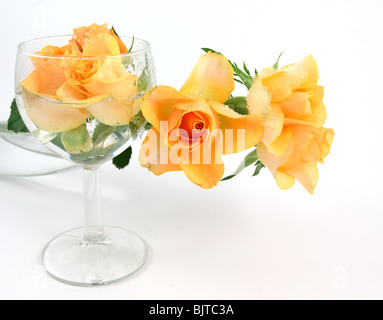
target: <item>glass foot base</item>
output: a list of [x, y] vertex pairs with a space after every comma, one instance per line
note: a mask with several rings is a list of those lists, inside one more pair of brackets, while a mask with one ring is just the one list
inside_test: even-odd
[[46, 270], [51, 276], [60, 281], [71, 285], [84, 286], [104, 285], [116, 282], [124, 279], [135, 273], [143, 267], [148, 258], [148, 249], [144, 241], [136, 234], [121, 228], [113, 227], [104, 227], [106, 238], [99, 242], [90, 244], [86, 244], [83, 240], [84, 232], [83, 228], [76, 229], [65, 233], [52, 240], [45, 248], [42, 257], [43, 264]]

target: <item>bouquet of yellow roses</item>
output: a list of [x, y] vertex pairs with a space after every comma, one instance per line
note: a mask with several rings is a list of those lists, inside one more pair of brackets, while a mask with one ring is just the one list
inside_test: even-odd
[[[323, 102], [324, 88], [318, 84], [319, 74], [316, 60], [310, 55], [299, 62], [279, 69], [279, 60], [272, 66], [252, 75], [244, 63], [242, 69], [221, 54], [211, 49], [203, 49], [206, 53], [199, 60], [180, 90], [164, 85], [154, 87], [141, 99], [130, 102], [129, 98], [139, 92], [143, 80], [121, 68], [121, 58], [103, 60], [103, 55], [119, 55], [130, 51], [113, 29], [95, 24], [91, 26], [75, 29], [73, 39], [64, 47], [47, 46], [39, 53], [48, 56], [89, 56], [87, 60], [75, 60], [69, 65], [58, 60], [34, 61], [35, 69], [21, 84], [27, 94], [37, 94], [66, 103], [76, 104], [76, 108], [69, 109], [58, 106], [53, 110], [42, 103], [29, 111], [29, 116], [42, 129], [55, 132], [65, 132], [63, 142], [68, 152], [82, 152], [92, 149], [91, 138], [83, 139], [82, 145], [71, 146], [65, 139], [73, 129], [77, 135], [81, 126], [90, 117], [94, 117], [103, 125], [114, 127], [129, 124], [140, 111], [148, 123], [146, 136], [138, 156], [142, 166], [148, 169], [158, 176], [170, 171], [183, 171], [190, 181], [205, 189], [210, 189], [222, 181], [230, 180], [251, 165], [255, 166], [254, 177], [265, 167], [270, 170], [280, 188], [285, 190], [291, 188], [297, 179], [309, 193], [313, 193], [319, 178], [317, 163], [322, 162], [329, 153], [335, 131], [323, 127], [327, 116], [326, 108]], [[222, 156], [242, 152], [252, 148], [236, 172], [224, 178], [225, 168]], [[23, 124], [14, 102], [8, 128], [17, 132], [27, 130]], [[130, 148], [113, 161], [119, 169], [129, 164], [132, 152]], [[248, 89], [248, 96], [233, 96], [236, 81]]]
[[[293, 187], [296, 178], [309, 192], [313, 193], [319, 178], [317, 163], [323, 163], [323, 159], [329, 154], [335, 131], [323, 127], [327, 116], [326, 109], [323, 102], [324, 88], [318, 85], [319, 74], [317, 64], [311, 54], [299, 62], [279, 69], [278, 62], [271, 68], [267, 68], [252, 76], [245, 64], [243, 70], [222, 55], [210, 49], [204, 49], [207, 53], [201, 57], [180, 91], [167, 86], [157, 86], [143, 98], [142, 111], [145, 117], [153, 126], [148, 133], [141, 149], [139, 159], [141, 164], [157, 175], [170, 171], [183, 171], [192, 182], [206, 189], [214, 187], [221, 181], [233, 178], [250, 165], [255, 165], [254, 177], [266, 166], [272, 173], [279, 187], [284, 190]], [[246, 158], [234, 174], [223, 179], [225, 169], [221, 156], [236, 153], [255, 148]], [[232, 97], [235, 81], [247, 87], [248, 91], [247, 97]]]

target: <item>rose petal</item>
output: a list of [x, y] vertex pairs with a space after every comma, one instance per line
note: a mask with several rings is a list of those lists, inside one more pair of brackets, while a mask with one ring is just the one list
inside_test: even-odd
[[100, 95], [89, 98], [89, 94], [80, 89], [81, 87], [77, 86], [73, 88], [68, 81], [63, 86], [59, 88], [57, 92], [57, 96], [58, 100], [75, 108], [86, 109], [92, 106], [109, 97], [109, 95]]
[[307, 115], [306, 114], [310, 115], [312, 114], [311, 105], [309, 98], [309, 93], [305, 92], [296, 92], [291, 96], [287, 99], [282, 101], [279, 103], [286, 118], [289, 118], [296, 119], [303, 115]]
[[117, 41], [119, 45], [120, 51], [121, 54], [129, 52], [128, 51], [128, 50], [126, 46], [119, 36], [115, 33], [113, 29], [111, 29], [109, 30], [111, 34]]
[[125, 71], [121, 67], [121, 60], [118, 58], [109, 58], [104, 60], [101, 66], [94, 75], [80, 82], [81, 86], [90, 94], [94, 96], [101, 95], [110, 95], [121, 100], [133, 98], [138, 95], [138, 91], [137, 87], [138, 81], [138, 77]]
[[211, 110], [210, 106], [205, 99], [201, 99], [200, 97], [192, 95], [184, 95], [191, 100], [179, 100], [174, 106], [174, 111], [170, 114], [169, 119], [169, 131], [173, 130], [174, 128], [178, 128], [181, 123], [182, 117], [186, 114], [191, 112], [193, 113], [200, 114], [204, 115], [203, 118], [207, 117], [208, 127], [209, 130], [213, 130], [218, 128], [215, 121], [213, 121], [214, 117], [213, 111]]
[[[324, 125], [327, 115], [326, 108], [322, 101], [324, 93], [323, 87], [318, 86], [314, 87], [307, 87], [295, 92], [291, 97], [279, 103], [285, 115], [285, 118], [288, 118], [292, 120], [289, 124], [297, 123], [295, 124], [303, 123], [312, 125], [318, 128]], [[301, 120], [299, 121], [293, 122], [293, 120]]]
[[181, 168], [190, 181], [204, 189], [211, 189], [219, 183], [223, 177], [225, 170], [224, 164], [202, 164], [198, 165], [194, 164], [186, 165], [188, 164], [180, 164]]
[[83, 85], [83, 86], [89, 94], [96, 96], [105, 95], [109, 95], [115, 98], [122, 100], [134, 98], [138, 95], [138, 90], [136, 85], [138, 81], [138, 77], [134, 75], [130, 75], [122, 78], [116, 78], [114, 82], [105, 82], [94, 77], [89, 83]]
[[143, 98], [137, 98], [139, 99], [134, 99], [134, 101], [132, 105], [132, 117], [134, 117], [139, 114], [141, 110], [141, 106]]
[[290, 174], [301, 183], [310, 194], [313, 194], [318, 182], [319, 178], [319, 174], [317, 166], [317, 163], [314, 161], [302, 162], [304, 161], [300, 161], [296, 163], [289, 169], [288, 173]]
[[182, 171], [180, 165], [171, 163], [169, 156], [169, 147], [161, 141], [160, 134], [153, 128], [149, 130], [140, 150], [139, 157], [139, 161], [141, 165], [149, 170], [158, 176], [171, 171]]
[[281, 69], [288, 73], [288, 77], [290, 85], [295, 89], [301, 87], [315, 86], [317, 84], [319, 77], [318, 65], [312, 55], [309, 55], [297, 63], [287, 66]]
[[287, 66], [277, 71], [273, 71], [272, 69], [268, 68], [262, 71], [259, 75], [263, 84], [271, 93], [272, 102], [279, 102], [288, 98], [293, 94], [293, 90], [306, 87], [311, 87], [316, 85], [319, 78], [318, 66], [314, 58], [310, 55], [297, 63]]
[[293, 125], [308, 125], [308, 123], [306, 121], [297, 119], [292, 119], [286, 118], [283, 120], [284, 126]]
[[293, 135], [293, 139], [295, 143], [293, 152], [292, 153], [289, 160], [289, 163], [292, 163], [301, 159], [307, 152], [310, 146], [311, 142], [314, 138], [313, 130], [315, 130], [315, 128], [311, 126], [305, 125], [296, 125], [294, 126], [289, 126], [292, 130]]
[[94, 36], [100, 33], [109, 33], [108, 29], [107, 24], [99, 25], [95, 23], [91, 25], [73, 29], [73, 40], [80, 44], [82, 48], [83, 47], [84, 47], [87, 41]]
[[324, 97], [324, 88], [323, 86], [315, 85], [313, 86], [306, 86], [302, 88], [299, 89], [300, 92], [308, 92], [310, 96], [310, 100], [313, 104], [317, 104], [322, 102]]
[[259, 76], [262, 82], [263, 86], [267, 87], [268, 90], [271, 94], [271, 102], [279, 102], [288, 98], [292, 95], [293, 91], [291, 84], [289, 80], [288, 73], [285, 71], [281, 71], [269, 72], [267, 68], [261, 72]]
[[315, 130], [314, 133], [315, 140], [318, 147], [320, 153], [320, 157], [319, 162], [323, 163], [323, 159], [327, 157], [329, 155], [330, 151], [334, 138], [335, 132], [331, 129], [321, 128]]
[[204, 99], [196, 95], [192, 94], [183, 94], [183, 96], [187, 96], [188, 100], [179, 101], [173, 108], [178, 109], [184, 111], [199, 111], [209, 115], [209, 116], [213, 116], [213, 113], [208, 102]]
[[77, 55], [77, 53], [75, 51], [74, 47], [70, 44], [63, 46], [61, 49], [63, 53], [64, 56], [68, 56]]
[[286, 153], [287, 150], [290, 144], [291, 139], [292, 139], [293, 132], [292, 127], [288, 126], [283, 129], [281, 134], [272, 144], [268, 145], [268, 149], [270, 153], [277, 157], [279, 157]]
[[84, 100], [88, 99], [88, 95], [77, 87], [73, 87], [67, 82], [66, 82], [58, 89], [56, 93], [59, 100], [68, 103], [82, 102]]
[[40, 64], [20, 85], [24, 87], [29, 91], [38, 94], [47, 96], [56, 97], [56, 92], [66, 81], [65, 71], [60, 64], [58, 59], [51, 59], [50, 61]]
[[[208, 145], [201, 146], [201, 150], [195, 150], [194, 153], [197, 153], [197, 156], [191, 154], [189, 163], [181, 163], [180, 166], [190, 181], [204, 189], [210, 189], [217, 185], [223, 177], [225, 171], [225, 167], [222, 160], [222, 141], [222, 137], [219, 135], [211, 137]], [[198, 163], [195, 163], [195, 159], [199, 159]]]
[[263, 86], [262, 82], [259, 77], [256, 77], [253, 85], [249, 91], [247, 100], [248, 104], [249, 113], [252, 115], [257, 115], [261, 121], [265, 121], [271, 113], [271, 109], [270, 105], [271, 101], [271, 94], [269, 93], [267, 88]]
[[53, 56], [61, 56], [65, 53], [64, 52], [60, 47], [48, 45], [49, 46], [44, 47], [38, 54], [42, 55]]
[[319, 161], [323, 163], [323, 159], [321, 156], [321, 152], [320, 152], [318, 144], [314, 138], [312, 139], [311, 140], [309, 146], [306, 152], [301, 158], [301, 160], [305, 162], [308, 161], [312, 161], [319, 162]]
[[218, 121], [214, 118], [214, 114], [206, 100], [194, 95], [184, 95], [192, 100], [180, 100], [173, 105], [174, 109], [169, 116], [168, 125], [169, 139], [165, 143], [172, 147], [180, 143], [183, 147], [189, 150], [193, 150], [206, 142], [206, 138], [215, 130], [219, 129]]
[[120, 47], [118, 42], [115, 37], [107, 33], [98, 33], [89, 39], [85, 44], [83, 48], [83, 56], [94, 57], [102, 56], [119, 55], [120, 53]]
[[202, 56], [197, 63], [189, 77], [181, 89], [180, 92], [184, 94], [188, 93], [197, 95], [203, 98], [223, 103], [229, 98], [235, 87], [233, 73], [233, 68], [225, 57], [221, 55], [209, 52], [209, 53]]
[[288, 162], [292, 153], [294, 149], [295, 144], [294, 139], [291, 139], [285, 153], [282, 155], [278, 157], [274, 155], [269, 151], [267, 146], [263, 143], [259, 143], [257, 147], [257, 154], [259, 159], [271, 172], [274, 176], [275, 177], [278, 169], [283, 165]]
[[129, 124], [132, 118], [133, 112], [133, 101], [125, 100], [127, 101], [118, 100], [113, 98], [111, 99], [105, 99], [93, 105], [89, 108], [89, 112], [99, 121], [107, 125], [112, 126], [121, 126]]
[[26, 111], [33, 122], [40, 129], [51, 132], [62, 132], [69, 131], [78, 127], [86, 122], [86, 120], [89, 116], [87, 113], [80, 109], [73, 108], [72, 106], [66, 105], [59, 101], [54, 101], [50, 102], [38, 96], [23, 89], [23, 97]]
[[282, 111], [280, 106], [277, 104], [271, 103], [270, 108], [271, 108], [271, 112], [269, 116], [265, 122], [263, 122], [264, 130], [264, 136], [262, 140], [264, 144], [269, 145], [271, 144], [278, 138], [282, 131], [284, 123], [284, 115]]
[[[238, 153], [253, 147], [261, 141], [264, 133], [263, 127], [257, 115], [244, 116], [237, 113], [224, 104], [211, 101], [210, 104], [216, 115], [219, 122], [219, 126], [225, 136], [224, 143], [224, 154]], [[234, 139], [228, 139], [228, 135]], [[244, 141], [240, 140], [244, 137]]]
[[145, 95], [141, 105], [141, 109], [144, 116], [148, 122], [152, 124], [155, 129], [159, 132], [160, 130], [160, 121], [168, 121], [171, 114], [174, 109], [174, 105], [180, 100], [190, 101], [191, 98], [181, 94], [175, 89], [171, 87], [165, 86], [157, 86], [150, 91]]
[[20, 87], [23, 88], [25, 88], [28, 92], [32, 93], [37, 94], [39, 87], [39, 80], [37, 72], [34, 70], [29, 74], [27, 78], [26, 78], [20, 83]]
[[289, 174], [279, 171], [277, 171], [275, 177], [276, 182], [280, 189], [283, 190], [287, 190], [293, 187], [295, 183], [295, 178]]

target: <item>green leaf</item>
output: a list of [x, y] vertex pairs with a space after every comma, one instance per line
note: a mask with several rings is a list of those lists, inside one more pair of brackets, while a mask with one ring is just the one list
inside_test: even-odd
[[131, 46], [128, 51], [128, 53], [131, 53], [132, 52], [135, 41], [135, 37], [133, 35], [133, 38]]
[[234, 72], [234, 76], [238, 77], [243, 83], [246, 86], [249, 91], [253, 84], [253, 77], [247, 74], [239, 68], [238, 67], [237, 65], [229, 61], [231, 64], [233, 68]]
[[142, 111], [141, 111], [131, 120], [131, 124], [135, 124], [134, 125], [136, 132], [137, 136], [142, 133], [145, 129], [145, 124], [146, 126], [147, 122], [145, 118], [142, 113]]
[[[130, 67], [132, 60], [132, 58], [128, 57], [127, 58], [127, 59], [123, 61], [122, 62], [123, 66], [127, 69]], [[131, 44], [131, 46], [128, 50], [128, 53], [132, 52], [135, 41], [135, 40], [134, 36]]]
[[71, 155], [77, 154], [86, 153], [93, 149], [93, 142], [85, 125], [81, 126], [68, 132], [62, 132], [61, 139], [63, 144], [68, 153], [73, 154]]
[[151, 81], [149, 69], [149, 67], [147, 63], [146, 66], [143, 71], [138, 81], [137, 87], [140, 92], [145, 91], [146, 91], [149, 89], [149, 85]]
[[92, 140], [94, 145], [97, 145], [104, 142], [106, 138], [112, 134], [115, 131], [116, 127], [114, 126], [109, 126], [102, 123], [99, 123], [95, 129], [93, 134], [92, 136]]
[[130, 122], [128, 125], [129, 132], [132, 139], [135, 140], [138, 138], [140, 130], [140, 127], [136, 127], [138, 126], [133, 122]]
[[52, 141], [58, 136], [59, 136], [59, 133], [52, 132], [48, 132], [40, 129], [38, 129], [34, 131], [33, 130], [32, 135], [43, 144], [46, 144]]
[[245, 157], [245, 158], [241, 163], [237, 170], [234, 173], [234, 174], [223, 179], [220, 181], [226, 181], [231, 179], [235, 177], [241, 173], [244, 169], [255, 163], [259, 160], [258, 157], [257, 153], [257, 149], [255, 149]]
[[132, 155], [133, 152], [132, 147], [130, 147], [118, 156], [113, 159], [113, 164], [120, 170], [121, 170], [128, 166], [130, 162]]
[[235, 97], [228, 99], [225, 103], [225, 105], [229, 106], [230, 108], [239, 114], [244, 115], [249, 115], [249, 113], [247, 101], [247, 97]]
[[29, 131], [26, 126], [21, 117], [17, 107], [16, 100], [14, 99], [11, 105], [11, 111], [10, 116], [8, 120], [8, 130], [12, 131], [16, 133], [26, 132], [30, 132]]
[[59, 134], [50, 142], [61, 149], [63, 149], [64, 151], [65, 147], [62, 142], [61, 135]]
[[154, 126], [148, 122], [145, 126], [145, 130], [149, 130]]
[[203, 51], [205, 51], [205, 53], [209, 53], [210, 52], [222, 55], [221, 53], [216, 51], [209, 48], [202, 48]]
[[257, 165], [256, 166], [255, 173], [254, 171], [253, 177], [258, 176], [260, 172], [264, 167], [265, 169], [265, 167], [259, 160], [259, 164]]
[[281, 52], [281, 53], [278, 58], [276, 62], [273, 66], [272, 68], [275, 68], [273, 69], [278, 70], [279, 66], [279, 62], [284, 52], [285, 51]]
[[229, 176], [224, 178], [220, 181], [222, 182], [230, 180], [236, 176], [237, 175], [231, 175]]
[[244, 71], [250, 76], [251, 76], [251, 74], [246, 65], [244, 61], [244, 65], [243, 63], [244, 67]]
[[115, 26], [112, 26], [112, 30], [117, 37], [120, 38], [120, 37], [116, 31], [114, 27]]
[[[132, 52], [133, 46], [134, 46], [135, 38], [134, 36], [132, 42], [130, 49], [129, 48], [128, 53]], [[120, 37], [116, 31], [114, 27], [115, 26], [112, 26], [112, 30], [117, 37], [121, 39]]]
[[235, 81], [243, 85], [245, 85], [244, 82], [238, 79], [234, 79]]

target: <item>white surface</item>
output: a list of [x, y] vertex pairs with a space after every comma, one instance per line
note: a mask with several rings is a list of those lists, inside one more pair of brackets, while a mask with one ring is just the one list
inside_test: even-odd
[[[381, 99], [383, 4], [382, 0], [332, 1], [171, 1], [13, 1], [3, 7], [0, 13], [1, 46], [0, 55], [1, 80], [0, 119], [7, 119], [9, 103], [13, 95], [13, 67], [17, 44], [24, 40], [45, 35], [69, 33], [73, 26], [87, 25], [93, 22], [114, 24], [119, 33], [145, 38], [152, 43], [157, 67], [158, 83], [180, 87], [202, 52], [198, 48], [208, 46], [222, 52], [238, 63], [245, 59], [249, 67], [260, 69], [273, 63], [280, 52], [285, 50], [281, 65], [296, 62], [311, 52], [317, 60], [326, 92], [325, 100], [329, 114], [326, 126], [334, 128], [336, 135], [331, 154], [320, 168], [320, 181], [314, 196], [309, 196], [299, 184], [289, 191], [279, 191], [269, 173], [264, 171], [258, 179], [250, 178], [250, 172], [211, 191], [200, 190], [186, 180], [181, 172], [157, 178], [137, 165], [137, 149], [131, 167], [120, 173], [109, 164], [102, 169], [105, 216], [106, 223], [129, 228], [141, 234], [151, 245], [152, 257], [144, 271], [129, 280], [112, 286], [88, 289], [71, 287], [57, 282], [46, 276], [40, 264], [39, 255], [45, 244], [56, 235], [81, 224], [81, 176], [79, 171], [46, 177], [25, 179], [0, 177], [0, 250], [2, 255], [0, 267], [0, 299], [283, 299], [383, 299], [383, 237], [382, 172], [382, 123], [383, 111]], [[236, 156], [228, 159], [228, 173], [236, 166]]]

